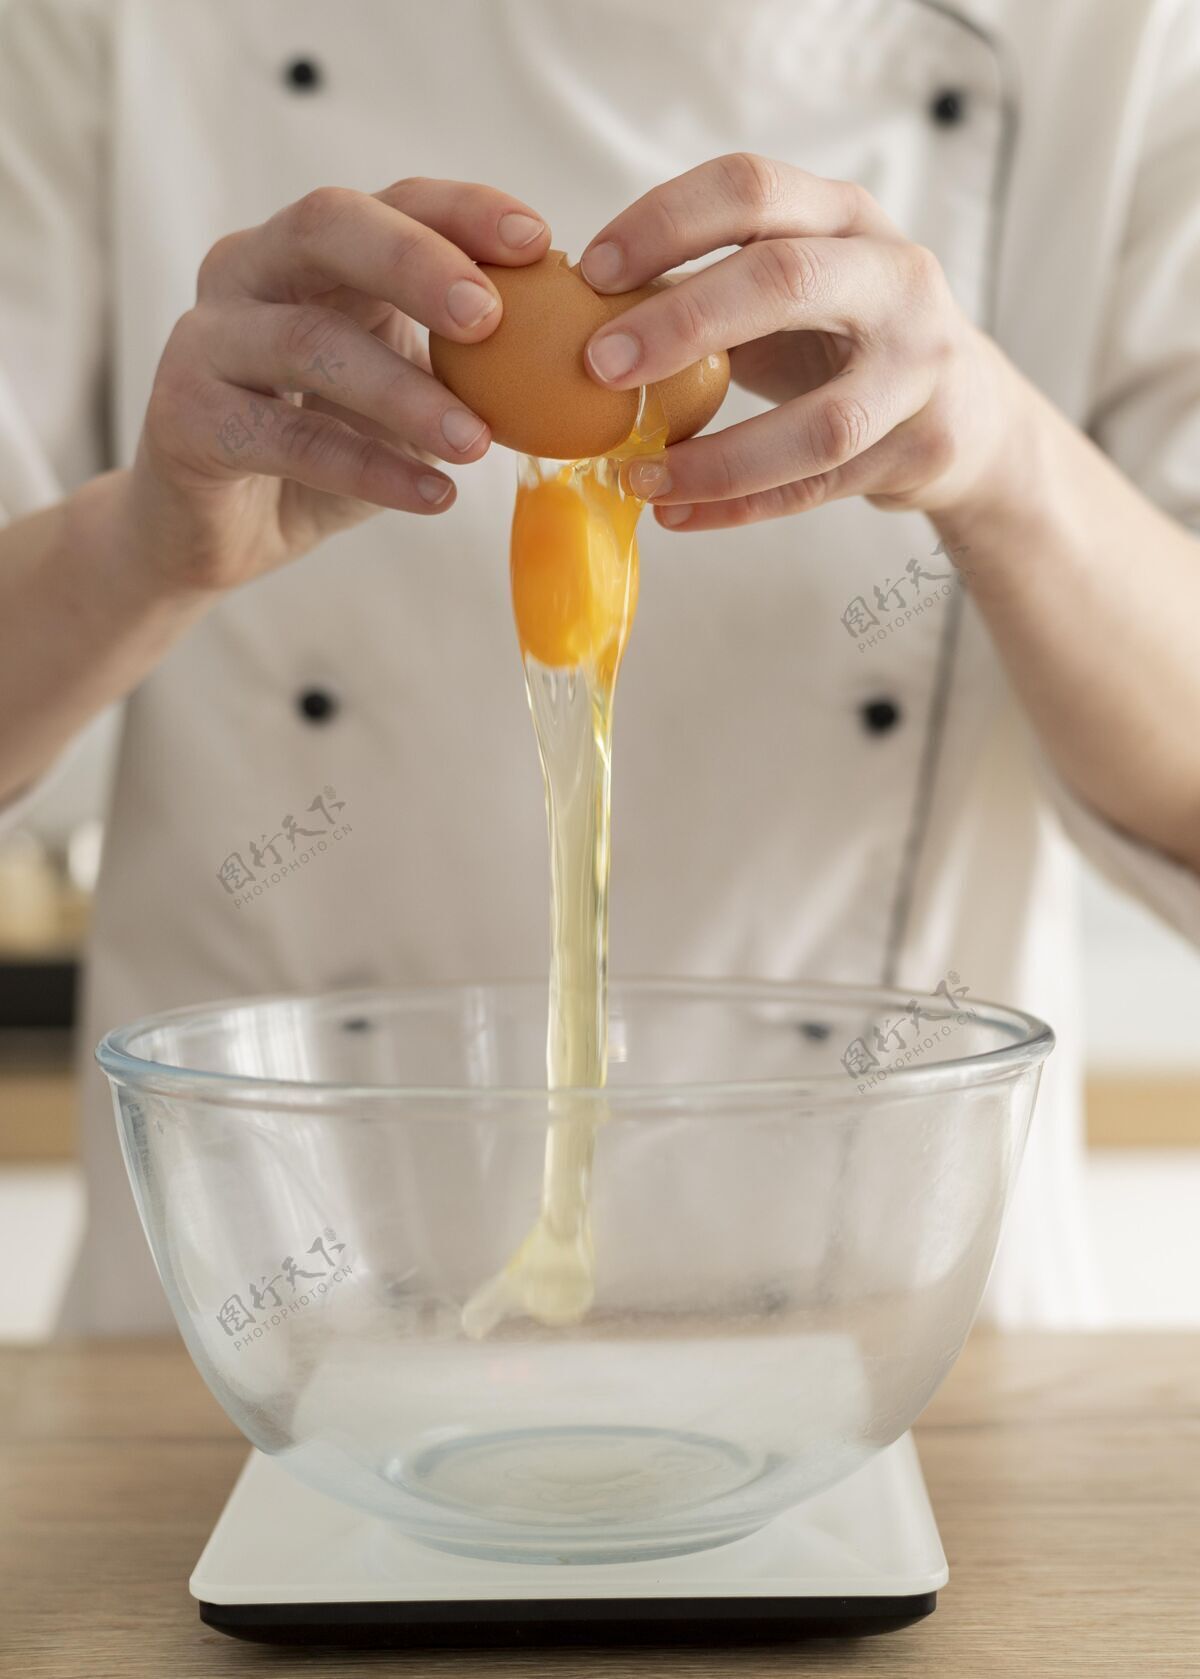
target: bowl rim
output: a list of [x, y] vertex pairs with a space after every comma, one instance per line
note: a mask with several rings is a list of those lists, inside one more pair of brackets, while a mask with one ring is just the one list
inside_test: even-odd
[[[343, 1102], [373, 1106], [418, 1102], [430, 1106], [458, 1105], [467, 1117], [484, 1109], [538, 1106], [543, 1116], [548, 1096], [571, 1097], [573, 1109], [587, 1103], [602, 1105], [608, 1117], [628, 1108], [678, 1112], [733, 1101], [819, 1100], [821, 1107], [923, 1096], [955, 1088], [975, 1088], [1038, 1066], [1054, 1048], [1055, 1034], [1048, 1024], [1024, 1010], [971, 997], [969, 1014], [948, 1010], [933, 1018], [968, 1020], [1017, 1032], [1013, 1040], [968, 1056], [925, 1059], [881, 1072], [864, 1091], [847, 1069], [794, 1078], [562, 1088], [551, 1093], [545, 1086], [415, 1085], [351, 1084], [310, 1081], [181, 1067], [134, 1054], [132, 1044], [147, 1033], [185, 1020], [195, 1023], [232, 1011], [266, 1010], [288, 1004], [326, 1011], [371, 1001], [413, 1005], [460, 995], [546, 990], [545, 980], [509, 979], [348, 988], [314, 993], [279, 993], [239, 997], [160, 1011], [107, 1032], [95, 1049], [95, 1058], [112, 1084], [143, 1094], [222, 1106], [302, 1110], [322, 1109], [334, 1094]], [[686, 1000], [760, 1001], [814, 1005], [858, 1003], [879, 1008], [899, 1008], [934, 1001], [938, 994], [856, 983], [746, 979], [633, 977], [610, 981], [609, 996], [672, 994]]]

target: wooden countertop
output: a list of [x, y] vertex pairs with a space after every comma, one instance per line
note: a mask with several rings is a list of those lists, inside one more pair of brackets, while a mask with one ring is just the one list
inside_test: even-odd
[[180, 1345], [155, 1340], [0, 1350], [0, 1667], [24, 1679], [219, 1679], [223, 1675], [320, 1676], [378, 1670], [456, 1679], [461, 1675], [631, 1678], [635, 1674], [780, 1676], [817, 1674], [1046, 1679], [1200, 1675], [1200, 1336], [1154, 1334], [1110, 1336], [999, 1335], [977, 1333], [918, 1429], [918, 1442], [952, 1572], [934, 1616], [911, 1628], [869, 1640], [758, 1651], [498, 1653], [493, 1654], [271, 1651], [227, 1639], [199, 1624], [186, 1580], [243, 1459], [245, 1447], [205, 1389]]

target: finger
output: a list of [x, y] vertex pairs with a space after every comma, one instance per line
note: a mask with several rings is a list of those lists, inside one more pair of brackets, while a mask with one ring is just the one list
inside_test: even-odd
[[843, 469], [835, 468], [829, 472], [753, 494], [707, 503], [671, 505], [655, 508], [657, 522], [665, 529], [685, 533], [733, 528], [808, 511], [849, 492], [837, 490]]
[[339, 420], [276, 397], [263, 396], [215, 381], [205, 395], [204, 410], [211, 429], [198, 442], [203, 469], [225, 476], [256, 474], [294, 480], [315, 490], [408, 512], [427, 513], [445, 511], [455, 500], [455, 485], [446, 475], [410, 457], [386, 440], [363, 434]]
[[[473, 342], [487, 336], [499, 322], [501, 301], [494, 285], [457, 243], [381, 198], [345, 188], [317, 188], [258, 227], [219, 240], [203, 261], [198, 281], [198, 298], [249, 296], [270, 302], [297, 302], [342, 285], [384, 300], [431, 329], [458, 341]], [[549, 236], [547, 230], [521, 253], [509, 248], [509, 259], [528, 260], [542, 253]], [[446, 190], [462, 191], [455, 183], [439, 183]], [[486, 243], [491, 256], [499, 235]]]
[[660, 458], [630, 462], [622, 469], [625, 483], [639, 498], [660, 504], [720, 501], [753, 494], [834, 469], [862, 454], [922, 407], [929, 395], [929, 378], [890, 378], [852, 366], [846, 375], [807, 395], [708, 436], [694, 438], [671, 447]]
[[866, 340], [886, 311], [893, 292], [894, 257], [882, 243], [871, 239], [843, 240], [819, 237], [771, 239], [745, 247], [631, 307], [590, 338], [584, 353], [593, 376], [614, 389], [650, 383], [675, 374], [707, 355], [784, 330], [822, 330]]
[[587, 246], [580, 261], [584, 276], [596, 290], [620, 292], [641, 284], [680, 264], [721, 248], [779, 236], [843, 236], [870, 232], [880, 237], [898, 237], [898, 231], [868, 193], [856, 183], [820, 177], [786, 163], [739, 151], [710, 160], [652, 189], [610, 221]]
[[337, 285], [323, 292], [313, 294], [312, 301], [318, 301], [325, 307], [337, 310], [368, 331], [379, 334], [390, 344], [407, 318], [390, 303], [344, 285]]
[[430, 371], [426, 335], [412, 319], [389, 303], [346, 286], [337, 286], [325, 292], [314, 294], [311, 301], [337, 310], [377, 337], [385, 344], [416, 365]]
[[879, 506], [900, 507], [912, 505], [911, 494], [923, 482], [924, 450], [909, 434], [911, 429], [903, 424], [852, 460], [840, 466], [755, 493], [732, 497], [727, 500], [693, 504], [670, 504], [654, 508], [658, 523], [666, 529], [686, 532], [729, 528], [807, 512], [834, 500], [866, 496]]
[[540, 258], [549, 247], [551, 234], [543, 218], [523, 202], [486, 185], [413, 176], [400, 181], [374, 195], [384, 203], [441, 234], [477, 262], [520, 266]]
[[336, 288], [328, 293], [320, 294], [314, 299], [325, 306], [337, 308], [374, 335], [395, 352], [426, 371], [430, 371], [427, 336], [414, 320], [389, 304], [367, 298], [366, 294], [357, 293], [348, 288]]
[[[306, 410], [317, 413], [330, 415], [344, 422], [355, 431], [361, 434], [381, 438], [392, 444], [397, 444], [396, 436], [386, 428], [339, 404], [332, 399], [306, 394], [303, 399], [303, 405]], [[434, 454], [412, 442], [403, 442], [400, 446], [404, 455], [418, 461], [431, 465], [437, 464]]]
[[197, 331], [206, 341], [208, 362], [218, 377], [231, 384], [279, 392], [302, 392], [321, 397], [372, 422], [395, 439], [406, 441], [443, 459], [464, 462], [481, 458], [492, 438], [484, 421], [461, 403], [441, 383], [339, 311], [314, 304], [285, 305], [254, 303], [196, 308]]

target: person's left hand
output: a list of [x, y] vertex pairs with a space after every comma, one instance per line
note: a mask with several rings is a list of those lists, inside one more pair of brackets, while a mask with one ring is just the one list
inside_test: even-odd
[[1017, 419], [1021, 382], [994, 344], [972, 325], [955, 301], [935, 255], [904, 238], [866, 191], [853, 183], [819, 178], [788, 164], [738, 152], [712, 160], [650, 191], [605, 226], [582, 253], [581, 270], [595, 289], [609, 294], [633, 289], [679, 264], [733, 244], [741, 248], [634, 306], [593, 335], [586, 350], [591, 375], [612, 388], [631, 388], [670, 376], [706, 354], [728, 348], [735, 381], [779, 406], [725, 429], [671, 446], [662, 456], [625, 467], [633, 493], [654, 503], [660, 524], [694, 531], [731, 526], [806, 510], [835, 498], [863, 495], [876, 505], [942, 513], [1005, 494], [1001, 461]]

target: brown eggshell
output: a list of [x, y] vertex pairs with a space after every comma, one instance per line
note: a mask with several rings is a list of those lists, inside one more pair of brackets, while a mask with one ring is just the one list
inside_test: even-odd
[[[551, 250], [537, 262], [521, 267], [480, 265], [500, 294], [503, 310], [500, 324], [490, 336], [475, 344], [461, 344], [431, 332], [429, 345], [432, 373], [488, 424], [496, 441], [521, 453], [571, 461], [612, 452], [629, 437], [637, 414], [639, 390], [611, 391], [598, 384], [586, 370], [583, 352], [589, 337], [608, 321], [668, 284], [664, 279], [619, 295], [605, 296], [593, 291], [563, 252]], [[723, 401], [729, 382], [729, 357], [723, 352], [705, 357], [656, 386], [672, 443], [692, 435], [709, 422]]]

